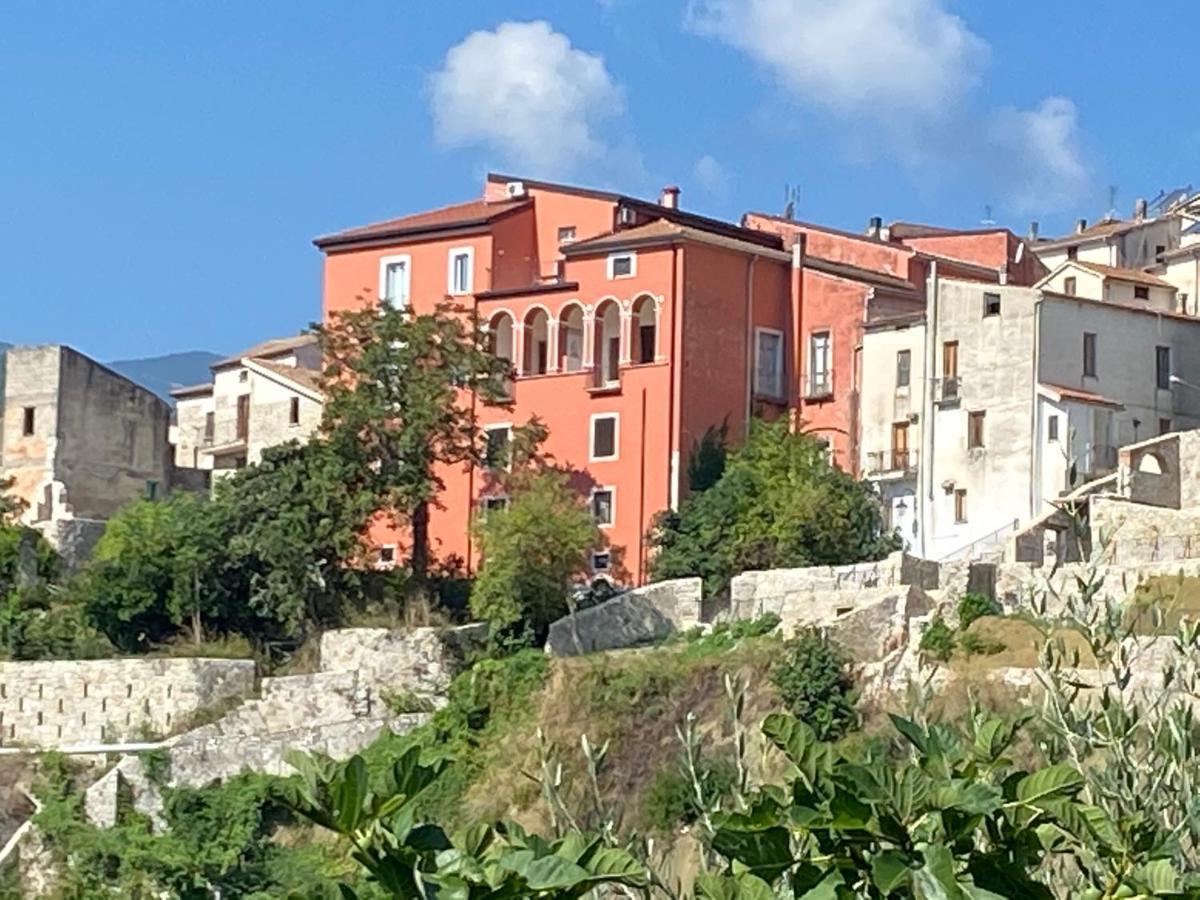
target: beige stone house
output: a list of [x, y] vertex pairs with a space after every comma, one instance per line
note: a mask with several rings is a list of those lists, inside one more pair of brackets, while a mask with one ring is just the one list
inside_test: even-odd
[[155, 497], [166, 492], [173, 475], [168, 440], [171, 407], [156, 395], [68, 346], [11, 347], [4, 356], [3, 390], [0, 394], [0, 478], [14, 478], [14, 493], [26, 504], [22, 521], [42, 531], [70, 560], [86, 554], [107, 519], [128, 501], [142, 496]]
[[171, 391], [176, 401], [176, 421], [171, 430], [176, 467], [211, 472], [218, 477], [260, 460], [264, 449], [293, 440], [306, 440], [320, 423], [323, 399], [319, 386], [320, 352], [315, 335], [303, 335], [266, 341], [212, 365], [212, 382]]

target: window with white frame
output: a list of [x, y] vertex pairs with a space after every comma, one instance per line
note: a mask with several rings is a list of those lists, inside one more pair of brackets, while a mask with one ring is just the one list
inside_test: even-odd
[[460, 295], [472, 293], [473, 287], [473, 269], [474, 247], [458, 247], [450, 250], [448, 256], [448, 293], [452, 295]]
[[391, 544], [380, 545], [378, 557], [379, 566], [383, 568], [391, 568], [396, 563], [396, 546]]
[[411, 287], [411, 257], [407, 254], [385, 256], [380, 261], [380, 280], [379, 295], [381, 300], [396, 308], [406, 307], [410, 301]]
[[484, 455], [484, 467], [490, 469], [498, 469], [507, 468], [510, 463], [510, 452], [511, 426], [507, 424], [485, 426], [484, 431], [485, 440]]
[[818, 331], [810, 334], [809, 345], [809, 383], [807, 392], [809, 396], [824, 396], [832, 393], [831, 374], [831, 335], [829, 331]]
[[616, 459], [618, 455], [619, 427], [619, 416], [615, 413], [600, 413], [591, 415], [590, 424], [589, 461], [603, 461]]
[[609, 280], [633, 277], [636, 275], [636, 254], [632, 252], [622, 252], [609, 255], [607, 259], [607, 276]]
[[597, 551], [592, 554], [592, 569], [593, 573], [607, 573], [611, 566], [611, 555], [609, 551]]
[[768, 328], [757, 328], [756, 333], [755, 394], [776, 398], [783, 397], [784, 345], [784, 334], [780, 331]]
[[593, 518], [598, 526], [603, 527], [611, 526], [615, 520], [615, 496], [616, 492], [614, 487], [599, 487], [593, 490], [591, 497], [591, 505]]
[[485, 522], [490, 513], [504, 510], [508, 508], [509, 504], [509, 497], [502, 495], [490, 495], [482, 498], [481, 503], [482, 517]]

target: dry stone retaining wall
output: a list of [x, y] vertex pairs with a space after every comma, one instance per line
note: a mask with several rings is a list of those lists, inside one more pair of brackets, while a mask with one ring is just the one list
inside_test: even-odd
[[186, 659], [122, 659], [89, 661], [0, 662], [0, 744], [54, 747], [68, 744], [108, 741], [132, 737], [141, 731], [164, 734], [201, 709], [235, 698], [249, 695], [254, 691], [255, 667], [251, 660]]

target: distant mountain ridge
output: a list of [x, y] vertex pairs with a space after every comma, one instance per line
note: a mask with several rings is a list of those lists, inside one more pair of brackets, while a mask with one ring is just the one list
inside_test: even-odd
[[208, 351], [185, 351], [176, 353], [144, 358], [112, 361], [105, 364], [112, 369], [153, 392], [167, 401], [171, 401], [170, 392], [174, 388], [208, 382], [211, 378], [210, 366], [224, 356]]

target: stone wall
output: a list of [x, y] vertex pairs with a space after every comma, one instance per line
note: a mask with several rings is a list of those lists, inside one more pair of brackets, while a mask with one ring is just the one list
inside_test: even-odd
[[626, 592], [603, 603], [559, 620], [551, 625], [545, 650], [552, 655], [567, 656], [650, 643], [699, 625], [701, 620], [701, 578], [689, 578], [660, 582]]
[[0, 662], [0, 744], [9, 745], [57, 746], [129, 738], [143, 731], [166, 733], [199, 710], [228, 699], [249, 695], [254, 690], [255, 666], [250, 660], [184, 659], [123, 659], [94, 661]]
[[1114, 496], [1098, 496], [1090, 499], [1090, 522], [1095, 549], [1103, 553], [1104, 559], [1114, 565], [1127, 567], [1173, 560], [1200, 559], [1200, 508], [1175, 509], [1145, 505]]
[[782, 611], [814, 604], [828, 611], [831, 619], [844, 608], [854, 606], [853, 596], [863, 589], [894, 587], [907, 583], [909, 577], [925, 582], [937, 580], [936, 569], [924, 566], [905, 565], [906, 554], [897, 552], [880, 561], [842, 566], [824, 566], [744, 572], [731, 580], [731, 616], [736, 619], [754, 618], [768, 611], [784, 616]]
[[323, 672], [355, 672], [361, 683], [377, 693], [408, 691], [425, 697], [444, 693], [472, 650], [481, 646], [487, 639], [487, 625], [474, 624], [453, 629], [419, 628], [402, 631], [379, 628], [342, 629], [324, 632], [320, 645], [320, 667]]

